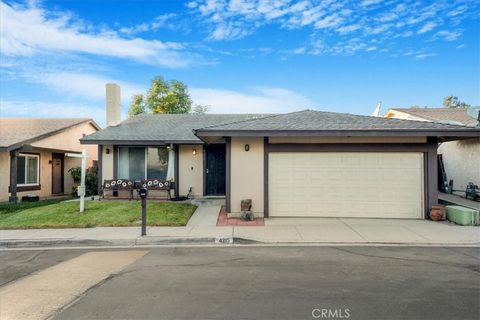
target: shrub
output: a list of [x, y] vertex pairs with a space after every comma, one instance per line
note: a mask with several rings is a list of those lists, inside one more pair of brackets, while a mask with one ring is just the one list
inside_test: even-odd
[[[98, 167], [89, 167], [86, 172], [85, 182], [86, 192], [86, 196], [98, 195]], [[74, 196], [78, 196], [77, 189], [80, 184], [81, 178], [81, 167], [74, 167], [68, 170], [71, 175], [74, 181], [74, 185], [72, 189], [72, 193]]]

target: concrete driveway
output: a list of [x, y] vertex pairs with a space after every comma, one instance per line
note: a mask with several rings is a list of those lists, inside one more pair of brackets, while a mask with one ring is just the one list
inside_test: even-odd
[[475, 244], [480, 242], [480, 227], [459, 226], [449, 222], [436, 222], [425, 220], [381, 219], [328, 218], [270, 218], [265, 220], [265, 227], [234, 227], [233, 236], [237, 238], [243, 238], [270, 243], [288, 242], [293, 243], [351, 243], [422, 244]]

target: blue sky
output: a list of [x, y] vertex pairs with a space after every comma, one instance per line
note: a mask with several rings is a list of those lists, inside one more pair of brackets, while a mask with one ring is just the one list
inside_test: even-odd
[[469, 0], [429, 1], [405, 0], [312, 1], [245, 1], [143, 1], [83, 0], [79, 1], [1, 1], [0, 20], [0, 116], [5, 117], [91, 117], [104, 125], [104, 84], [109, 81], [121, 84], [123, 110], [126, 114], [131, 94], [144, 92], [155, 75], [180, 80], [188, 85], [194, 103], [209, 105], [212, 113], [270, 112], [288, 112], [307, 108], [370, 115], [378, 101], [382, 101], [384, 111], [390, 107], [427, 106], [441, 106], [443, 96], [453, 94], [471, 104], [480, 105], [480, 9], [478, 3]]

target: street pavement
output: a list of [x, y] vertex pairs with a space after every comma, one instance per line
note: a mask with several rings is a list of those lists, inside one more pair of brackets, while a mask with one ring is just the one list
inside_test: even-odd
[[[282, 247], [249, 246], [245, 247], [178, 247], [143, 249], [147, 254], [122, 268], [112, 266], [111, 275], [77, 295], [72, 302], [57, 307], [51, 317], [58, 319], [336, 319], [480, 319], [480, 247], [395, 247], [383, 246], [327, 247], [296, 246]], [[93, 251], [101, 255], [104, 250], [69, 250], [0, 251], [0, 291], [22, 282], [28, 289], [28, 281], [56, 266], [68, 264], [74, 278], [76, 266], [73, 262]], [[49, 284], [47, 280], [44, 294], [48, 294]], [[29, 295], [22, 297], [28, 301]]]

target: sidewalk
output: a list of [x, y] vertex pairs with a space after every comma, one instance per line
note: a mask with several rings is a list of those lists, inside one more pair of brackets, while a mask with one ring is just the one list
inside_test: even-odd
[[419, 245], [480, 245], [480, 227], [464, 227], [445, 222], [437, 222], [417, 220], [351, 219], [326, 218], [322, 219], [312, 219], [274, 218], [266, 220], [265, 227], [256, 226], [252, 227], [236, 226], [219, 227], [206, 225], [194, 225], [182, 227], [148, 227], [146, 237], [140, 237], [140, 227], [102, 227], [82, 229], [46, 229], [24, 230], [0, 230], [0, 248], [55, 246], [125, 246], [179, 244], [250, 243], [281, 244], [384, 244]]
[[466, 227], [447, 222], [435, 222], [427, 220], [373, 219], [331, 218], [273, 218], [265, 219], [265, 226], [216, 226], [219, 212], [224, 201], [220, 199], [199, 199], [193, 201], [198, 207], [185, 227], [147, 227], [147, 236], [140, 236], [140, 227], [110, 227], [55, 229], [0, 230], [0, 248], [66, 246], [130, 246], [186, 244], [245, 244], [252, 243], [275, 244], [334, 244], [378, 245], [385, 244], [398, 245], [457, 245], [480, 246], [480, 227]]

